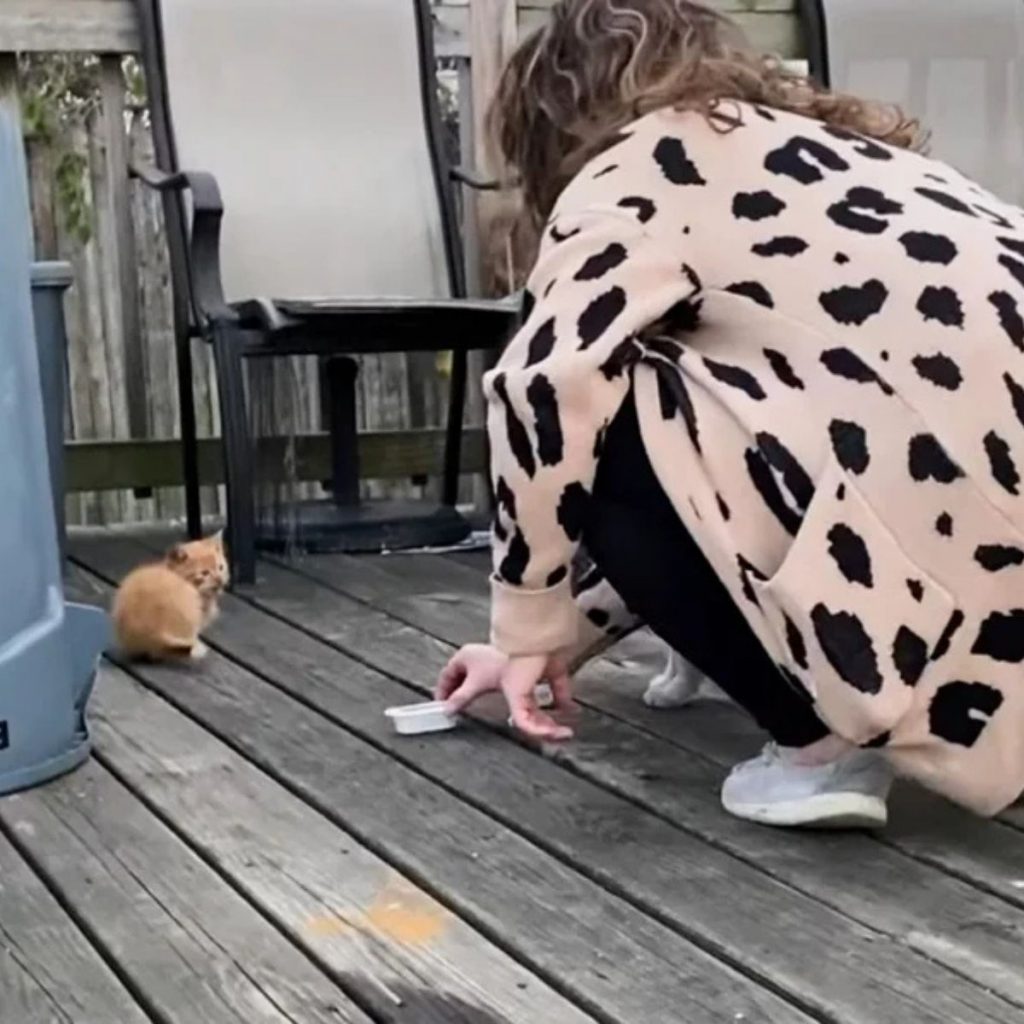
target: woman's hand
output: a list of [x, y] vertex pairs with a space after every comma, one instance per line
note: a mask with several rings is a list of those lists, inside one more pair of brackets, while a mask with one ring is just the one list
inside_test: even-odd
[[528, 737], [547, 740], [565, 740], [571, 738], [572, 730], [558, 723], [538, 707], [535, 694], [536, 685], [545, 681], [550, 685], [557, 709], [568, 710], [572, 705], [571, 682], [565, 662], [557, 655], [540, 655], [509, 658], [493, 647], [485, 645], [469, 645], [462, 648], [451, 660], [442, 672], [435, 690], [436, 699], [445, 701], [450, 711], [457, 714], [484, 693], [501, 690], [506, 697], [514, 726]]
[[445, 701], [453, 714], [462, 710], [484, 693], [500, 690], [503, 675], [510, 660], [496, 648], [482, 644], [471, 644], [463, 647], [454, 655], [440, 674], [434, 693], [435, 699]]

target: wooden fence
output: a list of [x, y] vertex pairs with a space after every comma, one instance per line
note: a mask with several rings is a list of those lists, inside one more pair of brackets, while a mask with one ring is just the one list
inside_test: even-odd
[[[168, 264], [159, 199], [127, 179], [128, 159], [151, 163], [151, 147], [141, 81], [135, 60], [139, 42], [133, 0], [0, 0], [0, 104], [23, 119], [38, 259], [65, 259], [74, 266], [75, 284], [67, 298], [70, 382], [67, 413], [69, 521], [94, 523], [175, 518], [182, 513], [180, 456], [175, 440], [178, 416]], [[443, 373], [432, 358], [364, 357], [360, 382], [360, 419], [364, 475], [394, 482], [435, 473], [440, 464]], [[441, 79], [457, 112], [462, 159], [481, 167], [484, 161], [480, 121], [501, 65], [523, 32], [541, 24], [555, 0], [433, 0]], [[717, 5], [736, 17], [760, 45], [790, 58], [801, 51], [793, 0], [719, 0]], [[195, 385], [205, 483], [215, 484], [223, 478], [217, 443], [218, 414], [211, 362], [204, 346], [196, 346]], [[291, 425], [312, 434], [300, 438], [297, 461], [300, 479], [322, 479], [329, 475], [326, 441], [313, 413]], [[477, 218], [489, 216], [486, 208], [470, 211], [467, 245], [473, 281], [480, 282]], [[464, 463], [467, 471], [480, 471], [485, 460], [480, 430], [468, 431]], [[471, 424], [480, 422], [479, 400], [470, 407]], [[215, 488], [207, 494], [207, 508], [218, 500]], [[304, 388], [315, 376], [302, 369]]]

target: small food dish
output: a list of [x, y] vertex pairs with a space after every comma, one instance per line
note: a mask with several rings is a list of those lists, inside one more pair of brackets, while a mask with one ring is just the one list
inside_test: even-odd
[[450, 714], [442, 701], [428, 702], [387, 708], [385, 714], [391, 721], [398, 734], [409, 735], [438, 732], [452, 729], [459, 724], [459, 716]]

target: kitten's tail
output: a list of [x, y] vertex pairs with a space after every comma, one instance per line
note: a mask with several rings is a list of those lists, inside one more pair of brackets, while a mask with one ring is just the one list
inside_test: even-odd
[[192, 639], [173, 636], [161, 637], [141, 643], [137, 639], [126, 636], [119, 636], [117, 647], [122, 656], [130, 660], [156, 660], [187, 660], [192, 657], [194, 649], [199, 642], [197, 638]]
[[164, 650], [168, 658], [178, 659], [188, 659], [192, 654], [195, 644], [193, 643], [176, 642], [174, 643], [165, 643]]
[[161, 638], [160, 643], [163, 656], [170, 660], [188, 660], [192, 658], [196, 649], [200, 644], [198, 637], [165, 636]]

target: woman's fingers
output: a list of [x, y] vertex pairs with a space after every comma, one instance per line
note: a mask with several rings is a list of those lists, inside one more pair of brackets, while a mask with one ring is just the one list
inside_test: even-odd
[[569, 727], [559, 724], [549, 715], [537, 707], [535, 697], [531, 694], [515, 694], [510, 701], [510, 711], [513, 726], [526, 736], [540, 740], [561, 741], [570, 739], [573, 734]]
[[574, 705], [572, 694], [572, 680], [567, 668], [560, 663], [548, 674], [548, 682], [553, 695], [555, 708], [562, 711], [570, 711]]
[[503, 687], [509, 706], [513, 726], [528, 737], [544, 740], [565, 740], [571, 738], [572, 730], [558, 723], [549, 715], [538, 708], [535, 693], [536, 686], [543, 678], [548, 677], [554, 694], [556, 685], [561, 687], [564, 700], [564, 683], [551, 677], [555, 674], [549, 672], [549, 660], [542, 657], [514, 659], [509, 665]]
[[440, 674], [434, 689], [434, 700], [446, 701], [459, 687], [466, 677], [466, 668], [461, 652], [453, 656]]
[[461, 684], [445, 698], [438, 698], [445, 700], [447, 711], [452, 714], [460, 712], [484, 693], [494, 689], [493, 680], [485, 673], [475, 672], [470, 670], [465, 676]]

